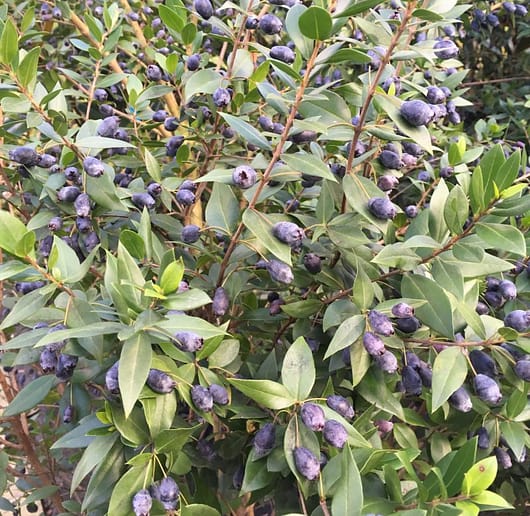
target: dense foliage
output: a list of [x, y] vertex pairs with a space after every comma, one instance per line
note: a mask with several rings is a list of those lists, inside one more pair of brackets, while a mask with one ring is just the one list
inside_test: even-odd
[[530, 316], [528, 137], [526, 126], [530, 92], [523, 79], [528, 61], [528, 15], [524, 4], [436, 0], [226, 1], [61, 2], [37, 4], [7, 0], [0, 7], [0, 247], [2, 387], [6, 402], [1, 422], [0, 476], [2, 513], [17, 512], [21, 506], [51, 514], [126, 515], [306, 514], [319, 515], [474, 515], [487, 510], [526, 514], [530, 491], [526, 448], [529, 444]]

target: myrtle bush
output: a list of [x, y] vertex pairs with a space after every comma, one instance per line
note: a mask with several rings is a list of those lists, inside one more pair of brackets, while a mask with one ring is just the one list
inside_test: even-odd
[[[491, 29], [523, 43], [529, 23], [524, 4], [499, 3], [478, 22], [475, 6], [451, 0], [220, 2], [208, 0], [24, 3], [7, 0], [0, 7], [0, 191], [2, 389], [5, 397], [0, 454], [3, 513], [42, 508], [46, 514], [129, 515], [303, 514], [320, 515], [478, 515], [482, 510], [526, 514], [530, 488], [527, 462], [530, 366], [529, 171], [526, 144], [493, 127], [508, 112], [493, 112], [490, 121], [472, 117], [479, 97], [466, 69], [498, 47], [485, 48]], [[496, 69], [478, 79], [495, 80]]]

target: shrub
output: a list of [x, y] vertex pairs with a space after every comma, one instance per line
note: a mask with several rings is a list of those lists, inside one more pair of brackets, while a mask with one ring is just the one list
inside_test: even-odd
[[1, 148], [0, 277], [2, 284], [2, 388], [8, 403], [3, 414], [2, 484], [22, 490], [20, 497], [0, 500], [4, 512], [41, 499], [49, 514], [203, 514], [334, 514], [457, 515], [517, 507], [523, 514], [528, 493], [526, 457], [529, 371], [528, 172], [525, 144], [465, 130], [459, 112], [470, 108], [460, 54], [470, 51], [469, 3], [353, 1], [314, 5], [291, 2], [224, 4], [207, 0], [128, 3], [65, 3], [0, 7]]

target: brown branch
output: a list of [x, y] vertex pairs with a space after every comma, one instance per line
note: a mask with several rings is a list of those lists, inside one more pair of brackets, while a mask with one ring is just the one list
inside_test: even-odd
[[[306, 70], [287, 119], [279, 141], [274, 149], [273, 154], [269, 163], [263, 174], [262, 178], [257, 187], [252, 198], [249, 203], [247, 209], [254, 209], [263, 190], [270, 180], [271, 173], [282, 152], [297, 113], [305, 91], [309, 82], [310, 76], [321, 46], [321, 41], [316, 41], [313, 51], [307, 63]], [[241, 221], [238, 226], [232, 237], [220, 267], [220, 270], [217, 282], [217, 286], [221, 286], [223, 282], [224, 276], [231, 256], [245, 227], [243, 222]]]

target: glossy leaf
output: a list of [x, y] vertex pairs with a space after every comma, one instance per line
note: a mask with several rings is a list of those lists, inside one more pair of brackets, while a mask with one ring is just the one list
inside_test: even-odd
[[229, 383], [244, 394], [261, 405], [274, 410], [280, 410], [288, 407], [294, 404], [297, 400], [284, 385], [268, 380], [252, 380], [229, 378]]
[[251, 125], [238, 117], [225, 113], [221, 113], [221, 115], [234, 131], [244, 140], [264, 150], [271, 150], [271, 146], [267, 139]]
[[330, 36], [332, 28], [332, 19], [328, 12], [323, 8], [316, 6], [312, 6], [305, 10], [301, 15], [298, 21], [300, 30], [303, 35], [310, 39], [317, 40], [325, 40]]
[[479, 461], [466, 472], [464, 478], [462, 485], [462, 492], [467, 495], [478, 495], [489, 487], [496, 478], [498, 466], [496, 457], [492, 456]]
[[494, 223], [478, 223], [476, 227], [476, 232], [482, 241], [486, 243], [488, 248], [498, 249], [510, 252], [522, 256], [527, 256], [526, 245], [524, 237], [520, 230], [512, 226]]
[[361, 335], [364, 332], [366, 321], [365, 317], [361, 315], [355, 315], [343, 321], [336, 331], [328, 347], [324, 356], [324, 359], [326, 359], [335, 353], [356, 342], [356, 341]]
[[299, 337], [289, 348], [284, 356], [281, 374], [282, 383], [298, 401], [302, 401], [308, 397], [314, 384], [316, 375], [313, 355], [304, 337]]
[[3, 416], [7, 417], [16, 415], [35, 407], [37, 405], [46, 397], [51, 389], [58, 381], [54, 375], [44, 375], [30, 382], [16, 395], [3, 412]]
[[457, 346], [453, 347], [449, 347], [441, 351], [436, 357], [433, 365], [432, 388], [432, 403], [431, 412], [435, 412], [464, 382], [468, 372], [467, 361], [461, 349]]

